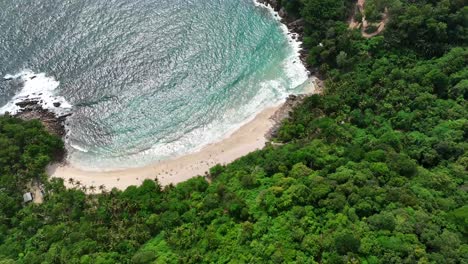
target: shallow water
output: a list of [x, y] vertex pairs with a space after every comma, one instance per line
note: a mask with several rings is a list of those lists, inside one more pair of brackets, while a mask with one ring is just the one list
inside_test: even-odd
[[[140, 166], [193, 151], [211, 142], [219, 140], [264, 108], [278, 103], [289, 94], [301, 92], [301, 85], [307, 78], [306, 71], [298, 59], [295, 44], [286, 35], [283, 27], [266, 8], [257, 6], [250, 0], [112, 0], [106, 1], [84, 0], [65, 1], [61, 0], [0, 0], [0, 27], [3, 31], [0, 37], [0, 75], [12, 80], [0, 82], [0, 106], [2, 111], [15, 111], [13, 102], [27, 96], [40, 98], [46, 106], [57, 112], [72, 111], [73, 115], [69, 118], [67, 146], [70, 152], [69, 162], [78, 167], [98, 170]], [[55, 108], [52, 102], [61, 102], [61, 107]]]

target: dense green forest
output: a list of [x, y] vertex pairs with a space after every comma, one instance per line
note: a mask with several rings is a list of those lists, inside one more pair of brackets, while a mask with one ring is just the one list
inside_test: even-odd
[[[468, 8], [464, 0], [366, 1], [368, 16], [378, 17], [383, 8], [388, 8], [390, 19], [382, 35], [365, 39], [359, 30], [348, 30], [347, 20], [355, 3], [342, 0], [281, 0], [289, 13], [304, 18], [306, 25], [304, 44], [309, 51], [308, 63], [318, 68], [326, 80], [324, 94], [308, 97], [283, 124], [275, 140], [286, 144], [274, 144], [244, 157], [227, 166], [217, 165], [210, 170], [211, 183], [200, 176], [178, 185], [162, 187], [156, 182], [147, 180], [140, 187], [129, 187], [126, 191], [108, 190], [101, 194], [86, 195], [79, 188], [66, 189], [60, 179], [48, 180], [44, 174], [45, 167], [63, 146], [59, 139], [45, 133], [39, 122], [24, 122], [11, 117], [0, 117], [0, 264], [23, 263], [368, 263], [468, 263], [468, 153], [468, 112], [466, 100], [468, 96]], [[21, 196], [31, 181], [40, 178], [45, 184], [47, 194], [43, 203], [23, 205]]]

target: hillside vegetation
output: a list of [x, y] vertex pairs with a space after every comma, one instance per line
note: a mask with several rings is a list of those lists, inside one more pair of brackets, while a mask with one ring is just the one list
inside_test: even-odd
[[[85, 195], [80, 188], [66, 189], [59, 179], [46, 180], [42, 172], [55, 151], [62, 147], [62, 143], [42, 130], [38, 122], [24, 122], [8, 117], [0, 117], [0, 263], [84, 263], [402, 263], [468, 263], [468, 172], [468, 113], [467, 105], [468, 89], [467, 8], [463, 0], [366, 1], [377, 9], [388, 7], [389, 19], [382, 35], [364, 39], [359, 30], [348, 30], [347, 20], [354, 3], [341, 0], [281, 0], [289, 13], [304, 18], [306, 25], [304, 43], [309, 52], [308, 62], [317, 67], [326, 79], [324, 94], [309, 97], [282, 126], [276, 140], [286, 144], [265, 147], [226, 166], [216, 166], [210, 170], [211, 184], [201, 176], [177, 185], [163, 188], [156, 182], [147, 180], [140, 187], [129, 187], [126, 191], [109, 190], [101, 194]], [[45, 203], [23, 205], [21, 196], [30, 180], [41, 176], [46, 184]]]

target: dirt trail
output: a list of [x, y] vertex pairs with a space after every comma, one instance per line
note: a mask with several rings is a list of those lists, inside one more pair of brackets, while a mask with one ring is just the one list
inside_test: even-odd
[[[348, 21], [349, 27], [351, 29], [361, 29], [361, 33], [364, 38], [370, 38], [375, 36], [379, 34], [384, 30], [386, 25], [388, 21], [388, 8], [385, 8], [383, 15], [382, 21], [378, 23], [370, 23], [366, 20], [365, 13], [365, 1], [367, 0], [358, 0], [356, 4], [356, 8], [355, 8], [351, 17]], [[377, 27], [376, 31], [372, 33], [368, 33], [366, 32], [367, 28], [371, 25]], [[357, 21], [355, 20], [356, 10], [362, 15], [362, 19], [361, 21]]]

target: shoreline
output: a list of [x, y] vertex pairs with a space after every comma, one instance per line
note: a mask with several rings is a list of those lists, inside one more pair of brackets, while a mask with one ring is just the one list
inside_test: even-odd
[[324, 78], [317, 67], [313, 67], [307, 63], [308, 51], [303, 45], [305, 22], [303, 18], [298, 18], [291, 15], [281, 6], [277, 0], [253, 0], [256, 5], [261, 7], [266, 8], [273, 12], [273, 16], [281, 22], [287, 29], [287, 36], [290, 40], [299, 42], [298, 53], [299, 59], [303, 65], [307, 70], [311, 77], [316, 77], [316, 89], [323, 91], [324, 83]]
[[[3, 115], [9, 115], [21, 119], [25, 121], [37, 120], [41, 122], [47, 132], [58, 137], [63, 139], [66, 135], [66, 131], [65, 124], [68, 117], [72, 115], [72, 113], [63, 114], [61, 115], [54, 113], [48, 109], [43, 108], [39, 101], [33, 99], [29, 99], [15, 104], [20, 108], [16, 113], [12, 115], [8, 112]], [[66, 162], [67, 152], [66, 148], [61, 149], [53, 154], [53, 162]]]
[[130, 186], [134, 185], [139, 186], [145, 179], [156, 180], [163, 186], [171, 184], [176, 184], [197, 176], [206, 176], [210, 168], [218, 164], [225, 165], [234, 161], [254, 151], [259, 150], [265, 147], [270, 138], [283, 120], [289, 116], [289, 112], [309, 95], [318, 92], [315, 88], [315, 78], [311, 78], [307, 81], [311, 84], [303, 95], [289, 96], [285, 102], [277, 106], [267, 108], [256, 115], [254, 119], [242, 126], [228, 137], [218, 142], [207, 145], [199, 151], [171, 159], [158, 162], [145, 166], [137, 168], [131, 168], [113, 171], [85, 171], [74, 167], [68, 164], [60, 163], [49, 165], [47, 169], [47, 174], [53, 178], [62, 178], [66, 187], [70, 188], [86, 186], [87, 190], [93, 189], [99, 193], [104, 185], [106, 191], [115, 188], [123, 190]]
[[[260, 113], [250, 122], [240, 128], [229, 137], [217, 143], [210, 144], [197, 152], [172, 159], [158, 162], [153, 164], [138, 168], [132, 168], [114, 171], [86, 171], [79, 169], [67, 164], [56, 164], [50, 165], [47, 169], [47, 174], [54, 178], [62, 178], [66, 187], [86, 186], [88, 187], [92, 186], [97, 187], [103, 185], [109, 190], [115, 188], [122, 190], [132, 185], [140, 185], [144, 180], [149, 179], [153, 180], [157, 178], [161, 185], [176, 184], [197, 176], [204, 176], [209, 169], [217, 164], [223, 165], [231, 162], [238, 158], [256, 150], [263, 148], [267, 141], [265, 134], [273, 127], [274, 123], [270, 118], [280, 107], [280, 106], [266, 109]], [[68, 180], [73, 178], [73, 183]]]
[[307, 51], [302, 48], [303, 28], [303, 20], [296, 20], [288, 16], [284, 9], [277, 10], [279, 6], [272, 6], [270, 0], [254, 0], [255, 3], [274, 12], [273, 16], [277, 18], [287, 29], [285, 33], [290, 40], [300, 44], [295, 47], [299, 59], [309, 73], [309, 77], [306, 81], [306, 87], [302, 94], [291, 95], [278, 105], [264, 109], [252, 119], [221, 140], [205, 146], [198, 151], [170, 159], [156, 162], [142, 167], [105, 171], [88, 171], [74, 167], [66, 162], [49, 165], [46, 172], [50, 177], [62, 178], [66, 187], [71, 188], [78, 187], [99, 192], [105, 189], [116, 188], [122, 190], [133, 185], [140, 185], [146, 179], [157, 180], [162, 185], [176, 184], [197, 176], [207, 176], [210, 168], [218, 164], [225, 165], [234, 161], [254, 151], [263, 149], [266, 145], [276, 134], [283, 120], [289, 117], [289, 113], [309, 95], [322, 92], [323, 82], [315, 69], [308, 67], [306, 61]]
[[304, 33], [305, 21], [301, 18], [296, 18], [288, 14], [284, 7], [279, 4], [277, 0], [253, 0], [256, 5], [268, 9], [277, 20], [286, 27], [287, 31], [287, 36], [290, 40], [294, 41], [299, 42], [298, 51], [298, 55], [301, 62], [311, 75], [316, 76], [319, 80], [323, 79], [319, 76], [317, 69], [307, 64], [307, 57], [308, 51], [304, 47], [302, 41], [303, 41]]

